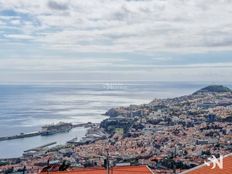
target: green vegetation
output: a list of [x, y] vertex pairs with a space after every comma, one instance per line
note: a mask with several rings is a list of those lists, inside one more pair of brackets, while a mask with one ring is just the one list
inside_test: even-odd
[[111, 134], [119, 131], [124, 134], [126, 134], [131, 126], [132, 124], [131, 120], [129, 120], [125, 118], [126, 119], [120, 120], [115, 119], [117, 120], [115, 120], [107, 119], [101, 122], [100, 127], [105, 129], [105, 131]]
[[201, 89], [194, 93], [194, 94], [205, 93], [215, 92], [216, 93], [231, 92], [232, 92], [232, 90], [230, 88], [220, 85], [212, 85]]

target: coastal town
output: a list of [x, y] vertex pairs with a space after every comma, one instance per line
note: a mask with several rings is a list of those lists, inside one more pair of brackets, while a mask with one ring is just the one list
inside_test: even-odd
[[59, 166], [76, 167], [82, 168], [89, 167], [101, 167], [106, 165], [106, 158], [109, 162], [109, 167], [121, 165], [129, 165], [133, 166], [140, 165], [148, 165], [154, 173], [166, 174], [177, 173], [187, 170], [204, 163], [207, 158], [213, 155], [218, 157], [232, 153], [232, 91], [228, 88], [223, 86], [213, 85], [204, 88], [190, 95], [180, 97], [164, 99], [155, 99], [148, 104], [136, 105], [131, 105], [127, 107], [119, 107], [110, 109], [104, 114], [110, 117], [106, 119], [99, 124], [91, 124], [86, 135], [81, 141], [77, 141], [75, 138], [71, 140], [64, 145], [60, 145], [49, 148], [41, 148], [36, 151], [32, 151], [25, 153], [19, 158], [0, 160], [0, 173], [12, 173], [16, 172], [39, 173], [45, 168], [51, 171], [59, 171]]

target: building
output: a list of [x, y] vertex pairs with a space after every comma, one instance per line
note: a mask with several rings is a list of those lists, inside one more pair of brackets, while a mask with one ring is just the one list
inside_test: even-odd
[[[133, 174], [131, 173], [138, 174], [154, 174], [148, 166], [144, 165], [140, 166], [119, 166], [113, 167], [109, 170], [109, 174]], [[53, 172], [49, 172], [49, 174], [106, 174], [107, 172], [105, 168], [100, 167], [98, 168], [77, 168], [71, 169], [67, 171], [61, 171]], [[48, 172], [46, 171], [42, 172], [40, 173], [42, 174], [48, 174]]]
[[213, 170], [212, 167], [213, 167], [212, 163], [208, 166], [204, 164], [191, 169], [183, 172], [180, 174], [232, 174], [232, 153], [228, 155], [223, 158], [223, 167], [221, 170], [217, 165]]

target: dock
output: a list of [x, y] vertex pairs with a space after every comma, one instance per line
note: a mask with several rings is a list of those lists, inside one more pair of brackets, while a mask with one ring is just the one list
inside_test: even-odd
[[55, 144], [58, 142], [52, 142], [41, 146], [30, 149], [23, 151], [25, 152], [38, 151], [39, 151], [44, 148]]
[[[21, 133], [17, 135], [2, 137], [0, 137], [0, 142], [3, 141], [18, 139], [27, 138], [41, 135], [41, 132], [39, 131], [35, 132], [27, 133]], [[72, 128], [83, 127], [87, 127], [85, 128], [90, 127], [91, 127], [92, 123], [88, 122], [89, 123], [84, 123], [74, 124], [73, 123]]]
[[92, 123], [88, 122], [89, 123], [84, 123], [74, 124], [73, 123], [72, 128], [81, 127], [91, 127], [92, 125]]
[[8, 136], [4, 137], [0, 137], [0, 141], [3, 141], [16, 139], [27, 138], [31, 137], [38, 136], [41, 134], [39, 130], [38, 132], [24, 133], [22, 133], [18, 135]]

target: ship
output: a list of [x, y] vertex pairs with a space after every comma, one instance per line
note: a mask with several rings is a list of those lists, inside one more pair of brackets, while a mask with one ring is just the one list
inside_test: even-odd
[[46, 125], [42, 127], [41, 135], [44, 136], [52, 135], [55, 134], [59, 133], [68, 132], [72, 129], [72, 124], [70, 123], [59, 122], [58, 124], [54, 124]]

